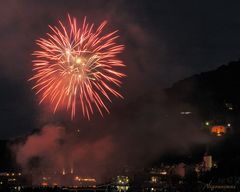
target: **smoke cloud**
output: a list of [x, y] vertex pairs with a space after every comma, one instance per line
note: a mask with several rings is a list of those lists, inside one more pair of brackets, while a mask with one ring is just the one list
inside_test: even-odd
[[114, 146], [111, 136], [105, 136], [91, 141], [78, 138], [78, 130], [73, 132], [69, 132], [63, 127], [55, 125], [47, 125], [40, 130], [40, 131], [29, 136], [27, 138], [23, 143], [19, 143], [12, 146], [16, 155], [16, 160], [25, 174], [32, 174], [33, 178], [33, 183], [38, 184], [41, 176], [46, 175], [51, 175], [56, 174], [56, 176], [73, 173], [79, 175], [87, 177], [91, 176], [99, 179], [102, 177], [107, 165], [109, 159], [113, 152]]
[[124, 109], [119, 108], [114, 110], [114, 113], [104, 119], [94, 123], [90, 122], [82, 125], [71, 123], [46, 125], [38, 132], [27, 137], [25, 141], [14, 146], [17, 162], [22, 168], [25, 171], [33, 174], [34, 182], [38, 182], [38, 175], [60, 173], [64, 172], [67, 173], [73, 172], [78, 175], [96, 178], [98, 182], [103, 182], [116, 175], [122, 173], [124, 167], [129, 167], [133, 169], [146, 166], [157, 160], [165, 153], [171, 151], [175, 151], [179, 154], [186, 154], [193, 146], [208, 142], [208, 138], [200, 129], [200, 120], [196, 117], [185, 118], [175, 111], [182, 108], [174, 108], [174, 111], [170, 110], [163, 104], [164, 99], [161, 93], [142, 98], [135, 102], [127, 104]]

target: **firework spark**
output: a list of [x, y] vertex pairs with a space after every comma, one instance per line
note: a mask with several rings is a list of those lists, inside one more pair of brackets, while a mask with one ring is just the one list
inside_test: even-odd
[[124, 50], [124, 45], [118, 45], [115, 41], [118, 37], [115, 31], [102, 36], [103, 29], [107, 23], [106, 21], [102, 22], [98, 28], [94, 31], [94, 24], [87, 23], [86, 18], [84, 18], [82, 26], [78, 28], [76, 18], [68, 17], [69, 25], [65, 27], [61, 21], [59, 21], [60, 27], [50, 26], [51, 33], [47, 33], [47, 38], [41, 38], [35, 42], [41, 48], [33, 53], [36, 58], [33, 62], [33, 70], [35, 73], [30, 80], [34, 80], [35, 84], [33, 88], [40, 97], [40, 103], [46, 101], [51, 104], [54, 113], [60, 108], [66, 108], [71, 114], [72, 120], [75, 116], [77, 106], [81, 109], [83, 116], [89, 119], [96, 109], [103, 115], [103, 111], [110, 112], [104, 102], [106, 100], [111, 101], [109, 93], [117, 97], [123, 98], [121, 94], [114, 89], [121, 86], [121, 82], [120, 79], [126, 75], [116, 70], [120, 67], [124, 67], [125, 66], [122, 61], [115, 57]]

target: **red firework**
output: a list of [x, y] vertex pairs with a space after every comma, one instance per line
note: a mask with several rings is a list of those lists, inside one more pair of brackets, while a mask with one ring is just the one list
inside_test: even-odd
[[103, 97], [110, 101], [109, 93], [110, 93], [117, 97], [123, 98], [121, 94], [116, 91], [114, 87], [120, 87], [121, 83], [120, 79], [126, 75], [116, 70], [120, 67], [124, 67], [125, 66], [122, 61], [115, 57], [124, 50], [124, 45], [118, 45], [115, 41], [118, 37], [115, 31], [102, 36], [103, 29], [107, 23], [106, 21], [102, 22], [98, 28], [94, 31], [94, 24], [87, 23], [85, 16], [82, 26], [78, 28], [76, 18], [68, 17], [69, 24], [66, 28], [61, 21], [59, 21], [60, 27], [50, 26], [51, 33], [47, 33], [47, 38], [41, 38], [35, 42], [41, 49], [32, 54], [37, 58], [33, 62], [33, 70], [35, 73], [30, 80], [35, 80], [35, 85], [32, 89], [36, 89], [36, 94], [40, 94], [40, 103], [46, 101], [52, 105], [54, 114], [59, 108], [65, 107], [69, 112], [70, 109], [72, 119], [75, 117], [76, 109], [79, 106], [84, 117], [90, 118], [90, 117], [94, 112], [95, 107], [103, 116], [103, 109], [109, 113], [108, 109], [104, 103]]

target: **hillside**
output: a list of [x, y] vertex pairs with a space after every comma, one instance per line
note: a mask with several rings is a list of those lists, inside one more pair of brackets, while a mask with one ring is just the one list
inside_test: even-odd
[[183, 80], [176, 82], [172, 87], [165, 90], [168, 98], [168, 105], [173, 109], [179, 108], [185, 111], [189, 108], [189, 110], [193, 110], [193, 114], [196, 113], [202, 121], [204, 123], [208, 121], [213, 122], [213, 124], [223, 124], [227, 122], [231, 124], [231, 130], [230, 134], [210, 144], [210, 151], [215, 159], [219, 161], [220, 170], [224, 173], [235, 174], [239, 175], [238, 171], [240, 168], [239, 163], [240, 157], [239, 153], [240, 149], [240, 144], [239, 140], [240, 136], [240, 61], [236, 61], [220, 67], [218, 69], [192, 76]]
[[239, 112], [240, 100], [240, 61], [236, 61], [220, 67], [218, 69], [192, 76], [183, 80], [177, 82], [173, 84], [171, 88], [166, 89], [166, 93], [168, 98], [169, 105], [174, 107], [178, 106], [181, 102], [187, 104], [197, 110], [202, 118], [207, 120], [208, 119], [227, 118], [236, 120], [240, 111]]

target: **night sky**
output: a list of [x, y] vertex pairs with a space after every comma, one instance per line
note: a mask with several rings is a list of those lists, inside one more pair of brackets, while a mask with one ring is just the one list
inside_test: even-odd
[[[114, 100], [110, 109], [114, 113], [100, 120], [96, 117], [100, 127], [105, 126], [107, 121], [123, 121], [127, 124], [131, 124], [133, 112], [127, 117], [123, 115], [115, 118], [117, 111], [131, 110], [131, 103], [149, 92], [153, 92], [169, 86], [176, 81], [194, 74], [213, 69], [232, 60], [238, 59], [240, 51], [240, 16], [239, 12], [240, 2], [236, 1], [206, 0], [193, 1], [127, 0], [12, 0], [5, 1], [1, 0], [0, 11], [0, 62], [1, 66], [0, 75], [0, 120], [1, 124], [0, 133], [0, 139], [6, 139], [26, 134], [46, 123], [56, 122], [60, 119], [46, 112], [43, 106], [39, 106], [37, 99], [31, 89], [32, 84], [26, 80], [32, 76], [32, 52], [36, 49], [35, 40], [44, 36], [49, 31], [48, 24], [55, 25], [58, 19], [65, 20], [68, 13], [76, 17], [80, 22], [85, 15], [90, 22], [98, 24], [104, 20], [110, 21], [107, 27], [110, 31], [118, 29], [120, 37], [118, 41], [126, 46], [124, 53], [120, 57], [128, 67], [124, 70], [128, 76], [124, 81], [124, 85], [121, 91], [125, 97], [125, 100]], [[95, 124], [85, 120], [79, 119], [74, 124]], [[142, 101], [134, 105], [143, 105], [142, 112], [145, 106]]]

